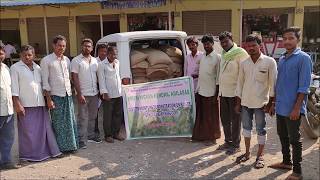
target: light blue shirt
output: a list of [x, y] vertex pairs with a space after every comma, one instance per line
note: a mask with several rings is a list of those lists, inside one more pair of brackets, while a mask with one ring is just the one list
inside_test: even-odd
[[[299, 48], [297, 48], [289, 57], [285, 58], [286, 52], [280, 57], [278, 67], [278, 76], [276, 86], [276, 113], [283, 116], [289, 116], [293, 109], [295, 104], [298, 93], [308, 94], [310, 84], [311, 80], [312, 66], [312, 62], [310, 56]], [[307, 95], [302, 104], [300, 112], [302, 114], [306, 114], [306, 109]]]

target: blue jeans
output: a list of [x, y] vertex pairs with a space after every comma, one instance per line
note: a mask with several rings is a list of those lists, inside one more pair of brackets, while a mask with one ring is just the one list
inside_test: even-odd
[[[8, 115], [10, 116], [0, 116], [0, 155], [1, 153], [0, 165], [6, 163], [10, 163], [11, 161], [11, 149], [14, 142], [14, 120], [13, 115]], [[9, 119], [9, 123], [8, 121]]]
[[241, 117], [243, 129], [243, 136], [249, 138], [251, 138], [251, 133], [253, 125], [253, 114], [255, 117], [256, 127], [258, 143], [264, 145], [266, 140], [266, 120], [265, 113], [263, 110], [263, 108], [250, 108], [243, 106], [242, 105]]

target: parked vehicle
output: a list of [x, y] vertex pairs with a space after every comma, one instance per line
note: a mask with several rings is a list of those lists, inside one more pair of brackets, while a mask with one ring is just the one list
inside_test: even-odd
[[[187, 35], [185, 32], [179, 31], [168, 31], [161, 30], [157, 31], [141, 31], [118, 33], [112, 34], [104, 37], [97, 42], [97, 46], [100, 44], [105, 44], [116, 47], [117, 51], [117, 58], [120, 62], [120, 75], [122, 80], [129, 79], [130, 83], [138, 83], [133, 81], [134, 76], [132, 60], [132, 53], [137, 50], [141, 52], [144, 50], [159, 50], [163, 51], [162, 47], [168, 47], [175, 48], [180, 54], [180, 65], [182, 74], [179, 75], [183, 77], [183, 72], [186, 54], [187, 54], [185, 40], [186, 42]], [[145, 69], [150, 68], [150, 63]], [[148, 82], [153, 81], [153, 80], [148, 79]], [[166, 78], [174, 78], [170, 76], [171, 77]]]
[[320, 135], [320, 86], [319, 88], [320, 80], [320, 76], [319, 76], [312, 74], [312, 82], [310, 88], [310, 92], [308, 96], [307, 107], [307, 115], [302, 117], [301, 125], [303, 130], [308, 136], [309, 138], [313, 139], [317, 139]]

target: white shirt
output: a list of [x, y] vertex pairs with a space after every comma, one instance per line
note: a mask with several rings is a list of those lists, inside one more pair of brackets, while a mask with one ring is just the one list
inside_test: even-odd
[[113, 63], [109, 63], [109, 61], [107, 60], [100, 62], [98, 68], [98, 76], [99, 82], [100, 94], [108, 93], [108, 96], [111, 98], [116, 98], [121, 96], [121, 82], [119, 68], [119, 61], [116, 59], [114, 62], [114, 66], [113, 68]]
[[208, 55], [204, 55], [202, 59], [200, 60], [199, 75], [197, 88], [197, 92], [201, 95], [207, 97], [211, 97], [216, 95], [216, 85], [218, 84], [219, 72], [221, 57], [221, 56], [213, 51]]
[[33, 62], [33, 71], [31, 71], [29, 67], [21, 60], [20, 61], [11, 66], [10, 70], [11, 74], [12, 84], [12, 96], [18, 96], [23, 107], [32, 107], [45, 106], [45, 102], [44, 97], [42, 92], [41, 81], [42, 83], [41, 76], [41, 71], [40, 66]]
[[65, 56], [64, 55], [62, 60], [59, 60], [57, 56], [53, 53], [52, 53], [43, 58], [40, 65], [41, 66], [43, 87], [44, 90], [50, 91], [51, 95], [57, 95], [55, 96], [65, 97], [67, 93], [69, 97], [72, 95], [71, 87], [69, 70], [70, 66], [70, 60]]
[[97, 57], [96, 58], [99, 64], [102, 60], [103, 61], [107, 59], [107, 58], [101, 60], [99, 56]]
[[0, 68], [0, 74], [1, 78], [0, 85], [0, 106], [1, 104], [0, 111], [0, 116], [6, 116], [11, 115], [14, 113], [13, 110], [13, 106], [11, 88], [11, 81], [9, 69], [5, 64], [1, 63]]
[[81, 54], [77, 56], [71, 61], [71, 72], [76, 73], [78, 74], [80, 85], [81, 94], [84, 96], [94, 96], [98, 94], [98, 84], [97, 86], [98, 81], [97, 77], [98, 63], [97, 59], [91, 56], [91, 54], [89, 58], [86, 58]]
[[8, 44], [4, 46], [5, 54], [6, 52], [5, 58], [11, 58], [11, 54], [16, 53], [16, 51], [15, 47], [9, 44]]
[[275, 86], [277, 74], [277, 65], [275, 60], [271, 57], [261, 54], [261, 55], [255, 64], [250, 57], [244, 61], [240, 64], [239, 75], [236, 92], [236, 95], [241, 98], [241, 105], [250, 108], [260, 108], [269, 102], [269, 97], [274, 97], [275, 93]]

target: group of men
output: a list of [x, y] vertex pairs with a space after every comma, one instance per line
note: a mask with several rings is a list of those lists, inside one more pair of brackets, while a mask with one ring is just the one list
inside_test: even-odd
[[[266, 112], [272, 116], [276, 113], [277, 131], [282, 147], [283, 161], [269, 166], [275, 168], [293, 170], [293, 173], [286, 179], [302, 179], [301, 163], [302, 159], [302, 146], [299, 128], [301, 122], [300, 117], [306, 114], [306, 100], [311, 79], [312, 67], [312, 63], [310, 57], [298, 47], [301, 35], [300, 28], [296, 27], [287, 28], [283, 33], [283, 42], [286, 50], [280, 58], [278, 63], [271, 57], [264, 55], [261, 51], [262, 38], [256, 34], [251, 34], [245, 38], [246, 45], [245, 50], [238, 46], [233, 41], [231, 33], [226, 31], [219, 34], [220, 43], [223, 50], [221, 55], [216, 53], [213, 48], [214, 40], [212, 36], [208, 35], [203, 36], [201, 40], [205, 51], [204, 53], [197, 50], [198, 45], [198, 41], [194, 36], [188, 39], [187, 44], [191, 52], [187, 57], [187, 65], [185, 69], [185, 75], [191, 76], [194, 81], [194, 88], [196, 99], [196, 119], [191, 140], [198, 141], [204, 141], [206, 145], [216, 144], [216, 139], [221, 137], [220, 126], [220, 118], [225, 136], [224, 144], [220, 145], [217, 150], [225, 150], [227, 155], [231, 155], [241, 151], [240, 146], [241, 137], [240, 133], [242, 123], [242, 134], [244, 138], [246, 152], [236, 158], [236, 163], [241, 163], [250, 159], [250, 147], [251, 133], [253, 126], [253, 119], [255, 120], [257, 135], [258, 148], [257, 155], [254, 167], [258, 169], [265, 166], [263, 157], [265, 144], [267, 139], [266, 122]], [[292, 147], [292, 161], [290, 151], [290, 143]]]
[[[99, 57], [95, 58], [90, 55], [93, 50], [93, 44], [92, 40], [87, 38], [82, 40], [81, 45], [82, 49], [81, 54], [75, 57], [71, 62], [64, 54], [66, 47], [67, 39], [63, 36], [59, 35], [53, 38], [53, 52], [42, 59], [39, 66], [34, 62], [35, 54], [35, 49], [29, 45], [22, 46], [20, 54], [21, 60], [13, 65], [9, 69], [3, 62], [6, 52], [4, 48], [0, 46], [1, 74], [1, 84], [0, 139], [0, 149], [1, 155], [0, 168], [4, 169], [17, 168], [18, 166], [12, 162], [10, 153], [14, 139], [14, 120], [13, 115], [15, 110], [17, 114], [19, 142], [19, 157], [22, 163], [30, 161], [41, 161], [51, 157], [56, 158], [63, 157], [63, 153], [74, 153], [78, 149], [85, 149], [89, 140], [97, 143], [101, 143], [98, 127], [98, 110], [101, 104], [104, 112], [103, 125], [106, 142], [113, 143], [115, 138], [121, 141], [125, 139], [119, 135], [120, 126], [123, 120], [123, 113], [121, 97], [121, 81], [119, 71], [119, 62], [116, 58], [115, 48], [104, 44], [98, 45], [98, 51]], [[78, 120], [76, 120], [72, 94], [72, 82], [75, 87], [78, 107]]]
[[[262, 40], [260, 36], [253, 34], [246, 37], [246, 50], [239, 47], [233, 41], [231, 33], [226, 31], [219, 34], [220, 43], [223, 50], [221, 56], [213, 49], [214, 41], [213, 37], [209, 35], [203, 36], [201, 41], [204, 47], [205, 53], [198, 51], [198, 41], [194, 36], [188, 39], [187, 44], [191, 52], [186, 58], [185, 75], [193, 77], [197, 114], [192, 137], [193, 141], [205, 141], [207, 145], [215, 144], [217, 139], [221, 137], [220, 126], [221, 121], [225, 137], [225, 143], [219, 146], [217, 150], [225, 150], [228, 155], [240, 152], [241, 126], [245, 142], [246, 152], [236, 159], [237, 163], [246, 162], [250, 157], [250, 144], [253, 116], [255, 120], [259, 147], [255, 164], [255, 168], [264, 168], [263, 152], [267, 137], [266, 126], [266, 113], [277, 116], [277, 130], [282, 146], [283, 162], [272, 165], [273, 168], [293, 169], [293, 173], [287, 179], [301, 179], [302, 144], [300, 138], [300, 117], [306, 113], [306, 99], [311, 78], [312, 66], [310, 57], [298, 47], [301, 33], [299, 28], [293, 27], [283, 31], [283, 41], [286, 51], [279, 60], [278, 66], [274, 59], [263, 54], [260, 49]], [[33, 62], [35, 55], [35, 50], [31, 45], [22, 46], [20, 55], [21, 60], [9, 69], [5, 64], [1, 63], [1, 98], [0, 131], [1, 168], [15, 168], [10, 158], [10, 152], [14, 138], [13, 107], [17, 113], [18, 119], [19, 145], [19, 153], [20, 159], [30, 161], [41, 161], [50, 157], [60, 157], [62, 153], [73, 152], [80, 148], [86, 148], [88, 141], [101, 142], [98, 125], [98, 111], [101, 103], [103, 108], [103, 126], [106, 142], [113, 143], [115, 139], [124, 140], [119, 134], [120, 127], [123, 120], [123, 110], [121, 92], [121, 80], [119, 72], [119, 64], [114, 47], [101, 44], [97, 49], [99, 57], [95, 58], [91, 54], [93, 50], [93, 43], [91, 39], [86, 38], [81, 41], [82, 52], [71, 61], [64, 55], [67, 41], [65, 37], [58, 35], [53, 40], [53, 52], [41, 60], [40, 66]], [[75, 87], [78, 107], [78, 119], [76, 123], [72, 94], [71, 81]], [[0, 58], [1, 62], [5, 59], [5, 49], [0, 47]], [[289, 145], [293, 147], [293, 162], [292, 164]]]

